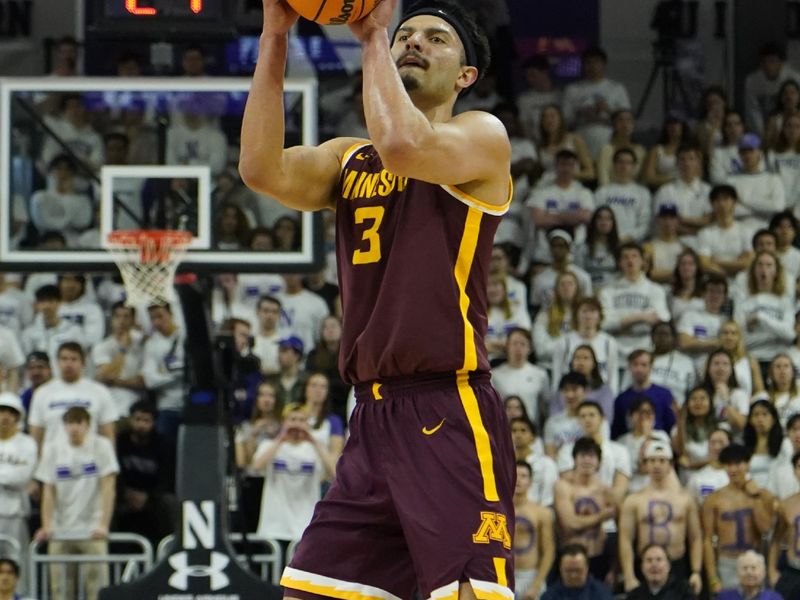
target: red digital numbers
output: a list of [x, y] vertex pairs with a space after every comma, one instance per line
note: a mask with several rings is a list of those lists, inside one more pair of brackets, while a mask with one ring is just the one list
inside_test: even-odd
[[[125, 0], [125, 6], [128, 12], [138, 16], [152, 16], [158, 13], [157, 9], [153, 7], [142, 7], [138, 6], [138, 0]], [[190, 8], [193, 13], [198, 14], [202, 12], [203, 8], [203, 0], [189, 0]]]

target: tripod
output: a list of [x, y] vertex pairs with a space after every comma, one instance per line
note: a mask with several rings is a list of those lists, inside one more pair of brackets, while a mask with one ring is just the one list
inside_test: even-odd
[[676, 66], [676, 49], [674, 40], [659, 40], [653, 43], [653, 66], [642, 97], [635, 112], [637, 119], [641, 116], [660, 73], [662, 81], [662, 110], [664, 115], [669, 114], [674, 99], [679, 95], [684, 109], [689, 112], [691, 108], [687, 92], [681, 75]]

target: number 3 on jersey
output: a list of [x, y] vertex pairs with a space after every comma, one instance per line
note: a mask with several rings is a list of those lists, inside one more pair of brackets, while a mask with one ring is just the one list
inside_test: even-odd
[[352, 261], [354, 265], [368, 264], [372, 263], [379, 262], [381, 258], [380, 237], [378, 231], [383, 219], [385, 211], [384, 207], [380, 206], [358, 207], [354, 214], [356, 224], [361, 224], [368, 220], [372, 222], [364, 231], [362, 235], [362, 242], [368, 242], [368, 249], [364, 250], [358, 249], [354, 251]]

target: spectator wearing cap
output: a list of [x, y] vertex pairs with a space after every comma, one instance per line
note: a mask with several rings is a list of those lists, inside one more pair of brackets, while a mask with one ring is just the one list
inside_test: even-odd
[[39, 387], [33, 395], [28, 423], [31, 435], [36, 441], [41, 451], [43, 442], [57, 437], [62, 431], [61, 423], [64, 413], [73, 406], [79, 406], [90, 414], [99, 433], [113, 442], [115, 438], [116, 422], [119, 416], [113, 399], [107, 387], [91, 379], [84, 377], [85, 363], [85, 353], [82, 346], [74, 342], [66, 342], [59, 347], [57, 357], [59, 368], [59, 375]]
[[578, 283], [578, 292], [580, 296], [590, 296], [592, 292], [592, 283], [590, 275], [583, 269], [572, 262], [572, 256], [571, 251], [573, 242], [573, 238], [569, 231], [557, 228], [548, 232], [547, 236], [551, 263], [536, 274], [532, 279], [530, 301], [532, 306], [537, 309], [542, 309], [546, 307], [552, 302], [557, 278], [561, 273], [570, 272], [574, 274]]
[[644, 272], [644, 251], [637, 243], [629, 242], [619, 247], [618, 264], [621, 271], [621, 277], [601, 290], [600, 297], [604, 318], [603, 328], [616, 337], [619, 346], [620, 360], [625, 360], [632, 350], [650, 347], [650, 334], [652, 326], [659, 321], [668, 321], [670, 317], [664, 288], [650, 280]]
[[679, 230], [683, 243], [691, 245], [698, 230], [709, 222], [711, 210], [708, 200], [708, 196], [711, 186], [702, 180], [703, 166], [703, 159], [702, 152], [699, 147], [692, 145], [681, 145], [677, 151], [678, 178], [661, 186], [657, 191], [654, 198], [654, 209], [657, 213], [663, 205], [675, 207], [679, 218]]
[[158, 412], [155, 429], [170, 442], [176, 442], [178, 427], [182, 421], [184, 401], [185, 334], [175, 321], [171, 306], [168, 304], [148, 306], [148, 314], [154, 330], [145, 343], [142, 373], [145, 387], [155, 401]]
[[764, 163], [760, 137], [753, 133], [747, 133], [740, 138], [738, 146], [742, 167], [741, 173], [730, 175], [726, 182], [737, 189], [738, 202], [735, 212], [735, 219], [741, 222], [752, 232], [760, 228], [766, 228], [772, 215], [785, 209], [786, 203], [784, 187], [779, 175], [766, 171]]
[[303, 342], [305, 352], [309, 351], [316, 346], [322, 322], [330, 313], [325, 300], [319, 295], [303, 287], [303, 274], [284, 274], [285, 290], [277, 295], [281, 303], [281, 328], [291, 332]]
[[759, 49], [759, 67], [747, 75], [745, 82], [745, 95], [744, 99], [747, 125], [754, 131], [760, 133], [764, 132], [766, 120], [777, 108], [777, 99], [781, 86], [788, 80], [800, 81], [800, 73], [787, 63], [785, 48], [774, 42], [768, 42]]
[[[64, 436], [57, 436], [47, 442], [35, 474], [36, 479], [43, 483], [41, 514], [43, 523], [33, 538], [38, 542], [48, 541], [48, 553], [52, 555], [104, 555], [108, 553], [107, 539], [114, 506], [115, 481], [119, 468], [112, 443], [106, 438], [91, 433], [91, 415], [82, 406], [72, 406], [62, 416]], [[106, 564], [96, 563], [80, 566], [74, 563], [67, 565], [51, 565], [50, 576], [52, 598], [75, 598], [79, 587], [77, 577], [83, 577], [87, 600], [96, 600], [100, 589], [108, 585], [108, 568]]]
[[643, 248], [649, 269], [649, 277], [655, 282], [663, 284], [671, 284], [680, 255], [686, 250], [686, 246], [681, 242], [678, 235], [679, 229], [679, 220], [676, 206], [663, 205], [658, 208], [655, 220], [655, 235], [643, 244]]
[[20, 395], [26, 414], [29, 410], [33, 394], [39, 387], [50, 380], [53, 375], [49, 357], [46, 352], [34, 351], [29, 354], [26, 359], [24, 372], [25, 376], [25, 380], [29, 382], [30, 386], [23, 390]]
[[0, 600], [33, 600], [28, 598], [23, 597], [18, 593], [20, 588], [26, 587], [20, 583], [21, 572], [19, 563], [14, 559], [7, 557], [2, 557], [0, 560]]
[[61, 302], [61, 293], [58, 287], [54, 285], [45, 285], [36, 290], [35, 297], [35, 307], [37, 315], [33, 323], [23, 331], [21, 340], [24, 353], [29, 353], [36, 351], [46, 352], [54, 369], [54, 373], [58, 374], [58, 366], [56, 360], [57, 350], [64, 342], [73, 342], [83, 345], [83, 331], [76, 325], [62, 318], [59, 313]]
[[717, 596], [715, 600], [794, 600], [794, 597], [784, 596], [767, 585], [766, 576], [767, 572], [764, 556], [755, 550], [747, 550], [738, 557], [736, 563], [736, 571], [738, 583], [734, 588], [722, 590]]
[[625, 600], [695, 600], [697, 596], [687, 581], [676, 576], [671, 573], [671, 566], [667, 550], [664, 546], [652, 543], [646, 546], [639, 556], [641, 560], [640, 567], [643, 578], [643, 582], [636, 588], [632, 590], [625, 596]]
[[621, 241], [631, 241], [642, 242], [649, 232], [652, 221], [652, 201], [650, 191], [635, 181], [638, 159], [633, 150], [629, 148], [621, 148], [613, 154], [612, 178], [611, 182], [599, 188], [595, 193], [595, 207], [606, 205], [611, 208], [615, 215], [620, 234]]
[[[37, 461], [37, 446], [33, 439], [19, 429], [25, 414], [20, 397], [10, 392], [2, 392], [0, 396], [0, 533], [17, 541], [22, 552], [27, 549], [30, 539], [27, 520], [30, 508], [27, 490], [32, 480]], [[5, 547], [3, 552], [7, 554], [9, 549]]]
[[279, 372], [265, 377], [265, 381], [274, 385], [278, 403], [284, 406], [292, 402], [303, 402], [303, 391], [306, 377], [303, 369], [304, 345], [302, 340], [297, 336], [292, 335], [278, 341], [278, 354]]
[[603, 145], [609, 142], [612, 134], [611, 117], [616, 111], [631, 108], [628, 92], [622, 84], [606, 77], [608, 58], [606, 52], [598, 47], [590, 47], [582, 54], [583, 79], [566, 87], [562, 105], [567, 123], [572, 127], [586, 140], [592, 159], [596, 160]]
[[698, 594], [702, 587], [702, 538], [698, 508], [693, 498], [678, 482], [673, 467], [673, 454], [669, 442], [651, 440], [644, 443], [642, 450], [642, 459], [650, 478], [649, 484], [643, 489], [626, 497], [620, 509], [619, 538], [619, 552], [625, 590], [630, 591], [638, 587], [640, 582], [635, 569], [635, 555], [642, 556], [650, 543], [663, 544], [671, 565], [668, 570], [679, 580], [688, 581], [694, 593]]
[[594, 205], [594, 200], [591, 192], [576, 179], [578, 164], [578, 155], [571, 150], [558, 150], [555, 159], [555, 180], [552, 184], [535, 188], [527, 198], [526, 203], [531, 212], [531, 218], [537, 231], [528, 250], [529, 257], [533, 262], [546, 264], [552, 262], [546, 232], [556, 228], [573, 230], [575, 242], [583, 242], [586, 236], [585, 226], [590, 221]]

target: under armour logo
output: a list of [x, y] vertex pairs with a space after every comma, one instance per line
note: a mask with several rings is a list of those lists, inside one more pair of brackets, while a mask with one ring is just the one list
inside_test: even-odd
[[229, 586], [229, 579], [224, 570], [230, 562], [230, 557], [218, 552], [210, 552], [210, 565], [188, 565], [188, 552], [180, 552], [171, 556], [168, 561], [176, 572], [168, 579], [169, 586], [182, 591], [188, 591], [188, 577], [210, 577], [210, 591], [216, 591]]

